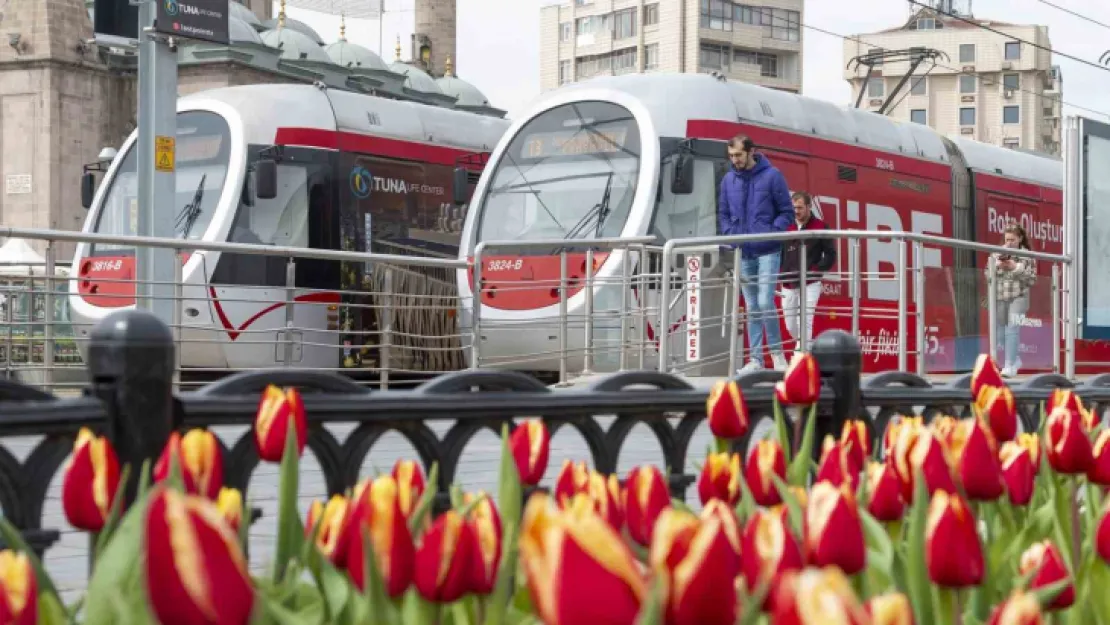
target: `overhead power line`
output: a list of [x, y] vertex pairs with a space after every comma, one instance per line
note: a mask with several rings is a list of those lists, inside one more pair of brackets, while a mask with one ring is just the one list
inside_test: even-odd
[[1110, 25], [1107, 24], [1085, 15], [1054, 3], [1047, 0], [1039, 0], [1037, 1], [1057, 9], [1073, 16], [1110, 30]]

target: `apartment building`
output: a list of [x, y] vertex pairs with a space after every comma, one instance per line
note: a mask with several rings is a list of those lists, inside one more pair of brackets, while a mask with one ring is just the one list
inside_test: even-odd
[[804, 0], [753, 0], [743, 3], [720, 0], [571, 0], [562, 4], [541, 8], [541, 88], [545, 90], [596, 76], [638, 72], [719, 73], [730, 79], [743, 81], [797, 93], [801, 90], [803, 41], [802, 21]]
[[850, 65], [851, 60], [878, 50], [893, 51], [919, 47], [944, 53], [935, 63], [924, 61], [890, 101], [886, 113], [893, 118], [925, 124], [948, 136], [961, 136], [1001, 146], [1059, 154], [1061, 146], [1062, 73], [1053, 63], [1047, 26], [1014, 24], [962, 15], [963, 20], [923, 8], [901, 26], [880, 32], [859, 34], [844, 41], [844, 77], [851, 84], [853, 103], [866, 83], [866, 91], [859, 107], [878, 112], [909, 69], [909, 61], [900, 60], [870, 67]]

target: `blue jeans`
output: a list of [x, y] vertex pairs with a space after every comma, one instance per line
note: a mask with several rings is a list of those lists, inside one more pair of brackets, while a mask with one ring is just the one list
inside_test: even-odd
[[782, 341], [778, 311], [775, 305], [774, 296], [781, 260], [781, 252], [777, 251], [754, 258], [742, 258], [740, 270], [744, 280], [742, 288], [747, 309], [747, 325], [751, 358], [762, 362], [765, 336], [769, 351], [776, 354], [782, 354]]
[[1001, 300], [996, 301], [996, 338], [1001, 344], [1004, 356], [1003, 361], [1004, 366], [1015, 366], [1020, 357], [1019, 353], [1021, 322], [1029, 307], [1029, 295], [1025, 294], [1009, 301]]

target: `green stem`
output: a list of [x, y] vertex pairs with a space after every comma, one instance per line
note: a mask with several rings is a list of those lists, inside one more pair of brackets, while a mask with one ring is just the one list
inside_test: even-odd
[[1079, 477], [1075, 477], [1070, 480], [1072, 487], [1068, 490], [1070, 498], [1071, 516], [1071, 528], [1072, 568], [1071, 573], [1075, 575], [1081, 563], [1081, 540], [1080, 515], [1078, 499], [1079, 490], [1081, 486]]

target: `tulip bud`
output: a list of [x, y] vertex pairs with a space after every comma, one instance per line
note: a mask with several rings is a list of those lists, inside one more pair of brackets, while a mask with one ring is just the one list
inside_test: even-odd
[[[1016, 506], [1024, 506], [1029, 504], [1034, 493], [1035, 479], [1038, 469], [1032, 458], [1035, 451], [1031, 452], [1029, 448], [1017, 442], [1011, 441], [1004, 443], [999, 453], [1002, 475], [1010, 503]], [[1030, 435], [1035, 439], [1037, 435]]]
[[917, 431], [924, 428], [924, 423], [922, 417], [911, 417], [901, 416], [898, 420], [891, 422], [888, 426], [884, 434], [883, 445], [883, 453], [885, 457], [893, 457], [899, 440], [906, 438], [911, 442], [916, 438]]
[[699, 497], [703, 505], [714, 499], [719, 499], [731, 505], [735, 505], [739, 502], [742, 492], [739, 480], [743, 478], [740, 466], [740, 458], [738, 454], [719, 453], [708, 455], [698, 480], [697, 485]]
[[298, 456], [302, 455], [307, 441], [307, 420], [305, 411], [299, 392], [294, 388], [281, 389], [273, 385], [268, 385], [261, 397], [254, 424], [254, 432], [257, 451], [260, 459], [269, 462], [280, 463], [283, 457], [289, 428], [289, 419], [293, 420], [297, 441], [297, 450]]
[[775, 440], [766, 439], [758, 442], [756, 449], [748, 456], [744, 476], [755, 501], [759, 505], [767, 507], [782, 503], [782, 499], [776, 487], [772, 476], [776, 474], [785, 482], [786, 478], [786, 464], [784, 451], [779, 443]]
[[350, 501], [342, 495], [333, 495], [328, 501], [326, 505], [317, 500], [312, 503], [306, 522], [306, 537], [311, 535], [314, 526], [319, 525], [315, 541], [317, 549], [335, 565], [341, 567], [345, 565], [350, 534], [348, 530], [351, 524], [347, 514], [351, 511]]
[[151, 497], [145, 520], [144, 557], [139, 559], [143, 563], [149, 604], [158, 621], [166, 625], [181, 625], [195, 623], [211, 623], [223, 625], [245, 625], [250, 619], [255, 594], [238, 538], [214, 503], [206, 498], [182, 494], [172, 489], [160, 487]]
[[627, 528], [632, 539], [643, 546], [650, 546], [653, 529], [661, 512], [671, 506], [670, 493], [662, 472], [653, 465], [632, 468], [627, 479], [624, 494], [624, 504]]
[[868, 511], [875, 519], [885, 522], [894, 522], [902, 519], [905, 509], [905, 505], [901, 489], [901, 483], [893, 467], [888, 463], [871, 462], [867, 469], [869, 498], [868, 505]]
[[560, 506], [564, 505], [577, 494], [588, 492], [590, 471], [585, 462], [573, 462], [569, 459], [566, 459], [556, 479], [554, 491], [555, 499]]
[[954, 417], [947, 415], [941, 415], [936, 417], [928, 426], [928, 428], [938, 440], [944, 444], [945, 448], [951, 452], [955, 439], [960, 421]]
[[[1020, 560], [1019, 571], [1022, 576], [1027, 575], [1033, 571], [1037, 571], [1030, 582], [1029, 591], [1059, 583], [1065, 580], [1070, 580], [1070, 575], [1059, 549], [1049, 540], [1034, 544], [1023, 553]], [[1066, 609], [1074, 604], [1076, 595], [1074, 583], [1069, 582], [1066, 588], [1046, 607], [1049, 611]]]
[[904, 501], [912, 503], [915, 486], [914, 482], [916, 474], [919, 470], [924, 477], [927, 489], [930, 495], [940, 489], [952, 492], [956, 490], [951, 470], [948, 451], [942, 441], [928, 428], [903, 430], [895, 447], [893, 457], [895, 468], [902, 483]]
[[775, 387], [775, 395], [780, 404], [787, 405], [810, 406], [819, 399], [821, 382], [820, 373], [815, 358], [809, 353], [796, 351], [784, 373], [782, 381], [778, 382]]
[[223, 517], [233, 531], [239, 531], [242, 521], [243, 503], [241, 494], [239, 490], [234, 488], [224, 487], [221, 489], [216, 502], [217, 507]]
[[1110, 486], [1110, 444], [1110, 429], [1102, 429], [1098, 434], [1093, 447], [1093, 456], [1091, 465], [1087, 472], [1088, 479], [1091, 483], [1103, 486]]
[[980, 354], [975, 364], [972, 374], [970, 383], [971, 387], [971, 397], [978, 398], [982, 388], [989, 386], [1001, 387], [1006, 385], [994, 360], [989, 354]]
[[[738, 520], [732, 507], [718, 499], [708, 502], [701, 511], [699, 518], [703, 520], [713, 518], [719, 521], [730, 545], [738, 558], [741, 552], [741, 534]], [[739, 559], [736, 565], [739, 566]]]
[[63, 509], [67, 520], [74, 528], [91, 532], [100, 532], [105, 525], [118, 490], [120, 478], [119, 462], [111, 443], [105, 438], [96, 436], [87, 428], [81, 428], [76, 439], [73, 453], [64, 473], [62, 488]]
[[455, 510], [449, 510], [437, 518], [423, 535], [420, 544], [415, 553], [415, 586], [420, 595], [429, 601], [440, 603], [452, 603], [467, 593], [471, 585], [469, 577], [474, 571], [474, 548], [476, 544], [473, 534], [473, 528]]
[[[467, 520], [472, 526], [474, 539], [476, 544], [473, 558], [474, 570], [471, 576], [470, 588], [473, 593], [484, 595], [491, 593], [495, 585], [501, 559], [502, 527], [499, 514], [491, 499], [480, 491], [477, 495], [483, 500], [474, 505], [469, 514]], [[469, 506], [475, 498], [468, 492], [464, 497], [464, 503]]]
[[192, 429], [182, 437], [177, 431], [172, 433], [153, 470], [153, 479], [156, 483], [165, 480], [169, 475], [172, 456], [176, 456], [183, 480], [186, 493], [200, 495], [212, 500], [216, 499], [223, 484], [223, 458], [220, 443], [214, 434], [205, 429]]
[[364, 564], [367, 553], [363, 532], [367, 532], [371, 541], [377, 564], [387, 594], [391, 597], [398, 597], [408, 588], [414, 573], [414, 543], [406, 519], [401, 509], [399, 487], [391, 476], [376, 477], [368, 487], [356, 491], [356, 500], [351, 522], [349, 546], [346, 563], [349, 576], [359, 589], [365, 590]]
[[969, 499], [975, 501], [992, 501], [1003, 495], [1004, 485], [1002, 478], [997, 446], [992, 435], [981, 420], [973, 417], [961, 420], [953, 437], [953, 446], [952, 453], [960, 480]]
[[857, 471], [861, 471], [872, 452], [871, 441], [866, 422], [860, 420], [849, 419], [845, 421], [839, 442]]
[[856, 466], [847, 451], [831, 435], [827, 435], [823, 447], [823, 451], [816, 476], [815, 481], [819, 482], [826, 481], [837, 487], [847, 483], [854, 493], [858, 485], [861, 466]]
[[960, 497], [939, 489], [932, 497], [928, 511], [926, 527], [926, 566], [931, 580], [939, 586], [958, 588], [978, 585], [982, 580], [984, 573], [984, 558], [977, 528], [977, 522], [967, 505]]
[[1013, 594], [993, 610], [987, 625], [1043, 625], [1044, 620], [1039, 603], [1034, 596], [1016, 589]]
[[1018, 430], [1018, 416], [1014, 396], [1008, 386], [984, 386], [976, 398], [975, 405], [982, 419], [986, 421], [992, 433], [997, 440], [1003, 442], [1013, 440]]
[[[748, 520], [741, 538], [741, 560], [742, 572], [749, 592], [753, 592], [763, 581], [767, 581], [772, 589], [778, 586], [782, 575], [790, 571], [801, 569], [803, 565], [801, 549], [794, 535], [787, 525], [786, 515], [766, 510], [759, 510]], [[769, 592], [762, 607], [766, 610], [772, 610], [774, 594]]]
[[1084, 412], [1085, 408], [1080, 397], [1074, 393], [1071, 389], [1062, 389], [1056, 388], [1045, 404], [1045, 414], [1050, 414], [1058, 407], [1063, 407], [1075, 412]]
[[914, 625], [914, 617], [911, 605], [906, 595], [896, 592], [873, 597], [865, 606], [871, 618], [872, 625]]
[[809, 568], [802, 571], [791, 572], [785, 575], [775, 590], [774, 611], [771, 622], [777, 625], [814, 625], [828, 623], [835, 623], [847, 625], [870, 625], [871, 621], [867, 612], [860, 603], [843, 572], [835, 567], [821, 569]]
[[562, 509], [556, 508], [547, 495], [535, 494], [529, 500], [524, 510], [519, 543], [519, 551], [532, 602], [540, 619], [547, 625], [571, 625], [581, 623], [634, 623], [647, 592], [646, 583], [640, 572], [639, 564], [620, 536], [595, 510], [587, 496], [577, 495]]
[[854, 496], [847, 488], [835, 486], [829, 482], [818, 482], [811, 490], [805, 514], [805, 550], [808, 564], [819, 567], [838, 566], [846, 575], [853, 575], [863, 570], [866, 564], [866, 549], [861, 521]]
[[1102, 511], [1100, 519], [1096, 528], [1094, 540], [1095, 544], [1095, 551], [1105, 564], [1110, 564], [1110, 499], [1107, 499]]
[[25, 554], [10, 550], [2, 550], [0, 554], [0, 623], [7, 625], [37, 625], [38, 596], [37, 579], [30, 560]]
[[698, 519], [687, 513], [669, 509], [661, 513], [651, 546], [649, 559], [653, 570], [662, 575], [666, 575], [669, 583], [665, 622], [672, 625], [733, 625], [736, 620], [736, 600], [735, 581], [740, 569], [739, 558], [720, 514], [710, 514]]
[[624, 516], [621, 504], [623, 498], [619, 482], [615, 475], [605, 476], [595, 471], [590, 473], [586, 494], [594, 504], [595, 508], [600, 516], [609, 522], [611, 526], [619, 532], [624, 523]]
[[397, 459], [391, 474], [398, 485], [401, 509], [406, 518], [411, 517], [426, 488], [426, 480], [420, 464], [414, 461]]
[[1046, 453], [1049, 464], [1057, 472], [1065, 475], [1086, 473], [1093, 462], [1092, 446], [1087, 434], [1080, 414], [1058, 406], [1049, 414], [1045, 430], [1046, 440]]
[[728, 440], [742, 438], [748, 430], [749, 416], [747, 406], [742, 393], [735, 381], [720, 381], [713, 386], [707, 399], [707, 418], [710, 430], [715, 437]]
[[547, 429], [542, 419], [529, 419], [518, 425], [510, 434], [508, 446], [511, 453], [522, 484], [526, 486], [536, 486], [541, 480], [547, 468], [550, 449], [550, 437]]

